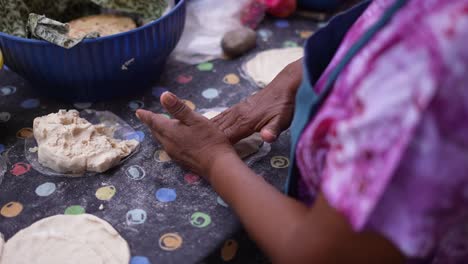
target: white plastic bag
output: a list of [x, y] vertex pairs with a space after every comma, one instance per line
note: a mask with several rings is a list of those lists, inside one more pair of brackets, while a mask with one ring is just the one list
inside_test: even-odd
[[184, 32], [172, 55], [172, 59], [190, 64], [195, 64], [222, 57], [221, 40], [225, 33], [231, 30], [242, 27], [240, 16], [242, 8], [252, 0], [191, 0], [187, 2], [187, 14]]

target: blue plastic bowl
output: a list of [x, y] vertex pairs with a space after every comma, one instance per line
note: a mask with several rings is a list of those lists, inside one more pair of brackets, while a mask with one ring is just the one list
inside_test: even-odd
[[343, 1], [344, 0], [298, 0], [298, 6], [301, 8], [313, 10], [322, 11], [331, 11], [337, 9], [339, 6]]
[[166, 15], [150, 23], [130, 31], [110, 36], [93, 39], [87, 39], [73, 48], [66, 49], [41, 40], [27, 39], [13, 36], [0, 32], [0, 48], [4, 55], [5, 64], [12, 70], [28, 80], [39, 95], [75, 102], [107, 100], [113, 98], [138, 93], [154, 85], [160, 76], [168, 57], [175, 47], [183, 31], [186, 11], [185, 0], [177, 0], [174, 8]]

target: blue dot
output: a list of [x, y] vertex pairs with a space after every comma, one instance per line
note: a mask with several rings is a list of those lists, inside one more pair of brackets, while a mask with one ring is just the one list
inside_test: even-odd
[[26, 109], [30, 109], [38, 107], [40, 105], [40, 101], [37, 99], [26, 99], [28, 100], [24, 100], [21, 104], [21, 107]]
[[2, 144], [0, 144], [0, 153], [1, 153], [5, 150], [5, 146]]
[[151, 264], [151, 263], [147, 257], [141, 256], [135, 256], [131, 258], [130, 263], [131, 264]]
[[140, 142], [143, 142], [145, 137], [145, 134], [141, 131], [134, 131], [136, 132], [132, 132], [125, 135], [125, 139], [128, 140], [132, 140], [132, 139], [136, 140]]
[[134, 209], [129, 211], [128, 211], [126, 215], [127, 224], [130, 225], [137, 225], [142, 224], [146, 221], [147, 217], [147, 212], [141, 209]]
[[258, 34], [262, 40], [267, 41], [273, 34], [274, 33], [270, 30], [266, 29], [261, 29], [257, 32]]
[[46, 183], [40, 185], [36, 188], [35, 192], [38, 196], [45, 197], [50, 195], [55, 192], [56, 188], [56, 186], [54, 183], [50, 182], [46, 182]]
[[213, 88], [209, 88], [207, 89], [202, 92], [202, 96], [206, 98], [207, 99], [212, 99], [218, 97], [219, 93], [218, 90], [217, 90]]
[[157, 190], [155, 196], [156, 194], [156, 199], [161, 202], [171, 202], [175, 200], [177, 196], [175, 191], [174, 189], [166, 188], [161, 188]]
[[289, 22], [287, 20], [279, 19], [281, 20], [277, 20], [275, 23], [276, 27], [279, 28], [285, 28], [289, 27]]
[[10, 86], [5, 86], [0, 88], [0, 96], [5, 96], [10, 95], [16, 92], [16, 87], [9, 85]]
[[165, 92], [169, 90], [163, 87], [153, 87], [152, 90], [152, 95], [158, 98]]
[[130, 109], [136, 111], [134, 110], [140, 109], [144, 107], [144, 103], [143, 102], [138, 100], [135, 100], [130, 102], [129, 101], [128, 106]]

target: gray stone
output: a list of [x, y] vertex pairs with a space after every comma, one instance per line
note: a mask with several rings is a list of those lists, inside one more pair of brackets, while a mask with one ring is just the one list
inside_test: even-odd
[[256, 47], [256, 32], [249, 28], [245, 27], [240, 29], [239, 29], [228, 32], [223, 37], [221, 45], [224, 52], [228, 57], [234, 58], [242, 55], [252, 49]]

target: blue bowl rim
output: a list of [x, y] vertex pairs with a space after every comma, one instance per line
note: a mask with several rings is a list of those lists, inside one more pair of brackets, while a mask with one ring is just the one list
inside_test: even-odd
[[[129, 31], [123, 32], [108, 36], [91, 39], [85, 39], [77, 45], [83, 44], [92, 43], [108, 40], [107, 39], [117, 38], [121, 36], [134, 33], [143, 30], [161, 22], [167, 17], [170, 16], [178, 10], [183, 5], [186, 0], [179, 0], [177, 4], [166, 14], [151, 22], [145, 25], [136, 28]], [[55, 45], [51, 43], [44, 40], [32, 39], [14, 36], [0, 31], [0, 37], [4, 37], [8, 39], [16, 41], [30, 44], [45, 45]]]

